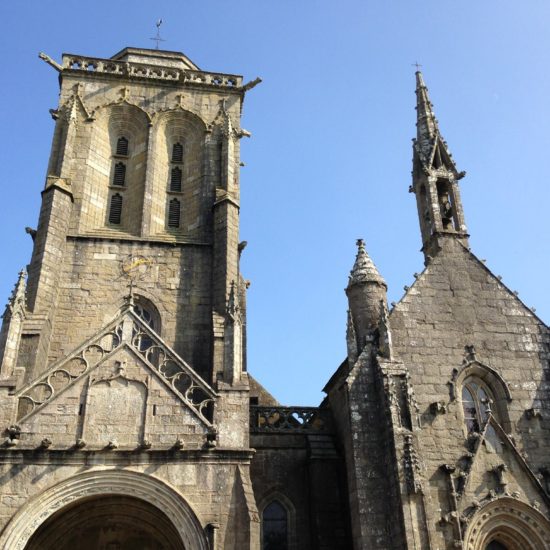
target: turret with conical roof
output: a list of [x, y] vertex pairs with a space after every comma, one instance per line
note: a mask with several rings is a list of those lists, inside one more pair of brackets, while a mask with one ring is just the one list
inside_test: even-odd
[[350, 313], [348, 323], [352, 323], [353, 327], [348, 327], [348, 332], [354, 332], [357, 340], [357, 351], [360, 353], [366, 342], [368, 337], [374, 334], [378, 326], [382, 304], [386, 304], [386, 297], [387, 285], [373, 262], [367, 253], [363, 239], [357, 239], [358, 249], [356, 259], [350, 274], [346, 293], [348, 298]]
[[441, 238], [459, 238], [467, 246], [468, 238], [460, 196], [458, 182], [466, 173], [458, 171], [447, 144], [441, 134], [421, 71], [416, 71], [417, 117], [417, 137], [413, 141], [413, 183], [410, 190], [416, 194], [418, 208], [418, 212], [423, 244], [423, 250], [426, 257], [435, 255], [441, 247]]

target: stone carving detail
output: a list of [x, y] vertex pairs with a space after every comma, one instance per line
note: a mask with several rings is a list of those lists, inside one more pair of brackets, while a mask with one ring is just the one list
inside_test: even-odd
[[430, 404], [430, 412], [435, 416], [439, 414], [445, 414], [447, 411], [447, 406], [445, 402], [443, 401], [438, 401]]
[[106, 494], [126, 495], [144, 500], [161, 510], [177, 529], [186, 548], [195, 548], [199, 550], [208, 550], [208, 544], [200, 523], [189, 505], [176, 493], [170, 488], [152, 477], [134, 472], [104, 470], [89, 472], [73, 477], [49, 489], [42, 497], [42, 507], [36, 507], [30, 511], [24, 511], [15, 516], [8, 529], [3, 531], [0, 537], [0, 547], [15, 550], [23, 550], [38, 527], [49, 517], [69, 504], [84, 498], [100, 496]]
[[156, 66], [97, 58], [67, 55], [63, 57], [63, 71], [77, 71], [90, 74], [102, 73], [112, 75], [140, 79], [169, 81], [182, 83], [182, 82], [226, 88], [237, 88], [240, 84], [240, 78], [233, 75], [210, 73], [188, 69], [184, 70], [168, 67]]
[[131, 347], [141, 355], [144, 359], [170, 386], [175, 392], [209, 427], [212, 423], [215, 393], [202, 379], [157, 336], [153, 332], [146, 324], [131, 313], [133, 320]]
[[543, 415], [542, 410], [543, 409], [534, 407], [534, 408], [527, 409], [525, 412], [525, 415], [528, 420], [537, 419], [543, 419]]
[[422, 492], [422, 487], [418, 477], [420, 473], [420, 462], [414, 444], [412, 435], [406, 434], [404, 440], [404, 470], [408, 493], [411, 494]]
[[251, 418], [251, 432], [262, 432], [275, 433], [279, 432], [324, 433], [328, 433], [332, 432], [332, 427], [328, 411], [313, 407], [274, 407], [252, 406], [250, 410]]
[[124, 345], [131, 349], [140, 356], [143, 360], [207, 426], [212, 427], [215, 392], [140, 319], [128, 308], [124, 313], [75, 351], [59, 362], [30, 384], [20, 390], [17, 395], [19, 399], [18, 421], [24, 422], [29, 415], [43, 407], [63, 391], [70, 387], [78, 380], [112, 356]]
[[119, 320], [113, 322], [104, 330], [88, 341], [82, 346], [48, 370], [46, 373], [18, 392], [19, 399], [18, 420], [24, 422], [29, 415], [46, 404], [63, 390], [71, 386], [79, 378], [89, 372], [120, 346], [122, 341], [122, 324]]

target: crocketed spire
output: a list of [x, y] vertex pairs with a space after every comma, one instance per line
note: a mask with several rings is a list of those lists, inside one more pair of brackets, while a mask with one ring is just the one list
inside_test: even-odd
[[368, 255], [365, 248], [365, 243], [363, 239], [358, 239], [356, 243], [358, 247], [357, 256], [349, 277], [348, 288], [355, 285], [370, 282], [381, 284], [387, 288], [387, 284], [386, 283], [378, 271], [375, 265]]
[[451, 154], [445, 141], [442, 137], [439, 129], [437, 120], [433, 111], [433, 105], [430, 101], [428, 94], [428, 90], [424, 82], [422, 72], [416, 71], [416, 89], [417, 103], [416, 107], [417, 115], [417, 135], [414, 146], [420, 160], [425, 169], [436, 168], [443, 166], [452, 172], [458, 174], [456, 167]]

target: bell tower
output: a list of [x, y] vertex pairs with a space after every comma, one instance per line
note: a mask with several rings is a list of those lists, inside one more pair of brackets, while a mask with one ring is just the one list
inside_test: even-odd
[[412, 184], [410, 191], [415, 193], [422, 239], [422, 249], [427, 260], [438, 252], [444, 239], [451, 238], [458, 239], [468, 247], [468, 237], [458, 183], [461, 178], [465, 176], [465, 172], [459, 172], [446, 143], [442, 136], [428, 96], [428, 91], [421, 72], [416, 71], [417, 117], [417, 137], [413, 141], [413, 159]]

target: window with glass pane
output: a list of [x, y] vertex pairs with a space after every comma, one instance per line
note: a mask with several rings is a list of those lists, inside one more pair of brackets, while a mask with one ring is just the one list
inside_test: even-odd
[[491, 406], [492, 400], [489, 391], [485, 388], [479, 380], [469, 378], [464, 382], [462, 390], [462, 402], [465, 422], [469, 433], [474, 432], [479, 432], [486, 422], [491, 411]]
[[288, 528], [287, 511], [279, 502], [275, 500], [264, 509], [262, 517], [262, 527], [263, 539], [262, 550], [288, 550]]

